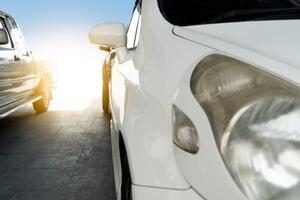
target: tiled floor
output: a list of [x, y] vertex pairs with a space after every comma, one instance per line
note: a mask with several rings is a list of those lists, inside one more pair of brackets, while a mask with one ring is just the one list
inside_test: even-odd
[[83, 111], [56, 111], [38, 115], [29, 107], [24, 108], [3, 119], [0, 119], [0, 200], [30, 200], [54, 200], [58, 199], [69, 200], [75, 199], [90, 200], [115, 200], [109, 129], [109, 124], [107, 119], [101, 112], [100, 105], [98, 105], [99, 100], [95, 100], [88, 108]]

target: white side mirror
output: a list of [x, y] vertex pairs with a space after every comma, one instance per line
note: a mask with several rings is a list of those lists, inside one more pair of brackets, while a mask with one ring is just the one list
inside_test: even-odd
[[93, 27], [89, 35], [90, 42], [101, 46], [106, 46], [114, 48], [123, 47], [125, 47], [127, 39], [125, 27], [123, 24], [119, 23], [102, 23], [104, 24], [99, 24]]
[[9, 40], [7, 32], [3, 29], [0, 29], [0, 45], [5, 45], [9, 43]]

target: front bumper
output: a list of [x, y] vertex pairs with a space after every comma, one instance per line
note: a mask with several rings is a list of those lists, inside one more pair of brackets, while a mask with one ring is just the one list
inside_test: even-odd
[[169, 189], [155, 188], [151, 187], [137, 186], [133, 185], [132, 188], [133, 196], [133, 200], [182, 200], [204, 200], [203, 198], [192, 189], [191, 188], [186, 190], [175, 190]]

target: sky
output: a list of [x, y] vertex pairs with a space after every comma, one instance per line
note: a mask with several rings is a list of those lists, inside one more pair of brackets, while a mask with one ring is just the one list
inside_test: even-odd
[[107, 22], [121, 22], [127, 25], [129, 21], [134, 4], [134, 0], [1, 0], [0, 10], [7, 12], [13, 17], [21, 28], [29, 47], [37, 61], [53, 61], [55, 64], [54, 70], [55, 79], [57, 79], [57, 87], [52, 105], [52, 110], [80, 110], [85, 109], [94, 97], [101, 94], [101, 75], [103, 60], [106, 57], [104, 52], [100, 52], [97, 46], [89, 43], [88, 34], [91, 28], [98, 23]]
[[51, 48], [58, 48], [62, 45], [69, 45], [75, 43], [79, 46], [87, 48], [88, 37], [87, 36], [91, 27], [98, 23], [105, 22], [123, 22], [126, 26], [129, 20], [134, 2], [134, 0], [1, 0], [1, 4], [0, 9], [8, 13], [13, 16], [21, 28], [27, 41], [29, 48], [37, 54], [43, 54], [45, 49], [45, 44], [55, 46]]

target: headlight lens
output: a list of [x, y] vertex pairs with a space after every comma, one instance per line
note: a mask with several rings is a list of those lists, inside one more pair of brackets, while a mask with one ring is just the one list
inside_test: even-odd
[[210, 121], [216, 140], [224, 161], [229, 171], [237, 184], [250, 200], [294, 200], [299, 199], [300, 189], [300, 104], [299, 89], [295, 86], [270, 74], [260, 70], [250, 65], [228, 57], [220, 55], [211, 55], [204, 59], [197, 67], [192, 76], [191, 84], [192, 92], [205, 111]]

